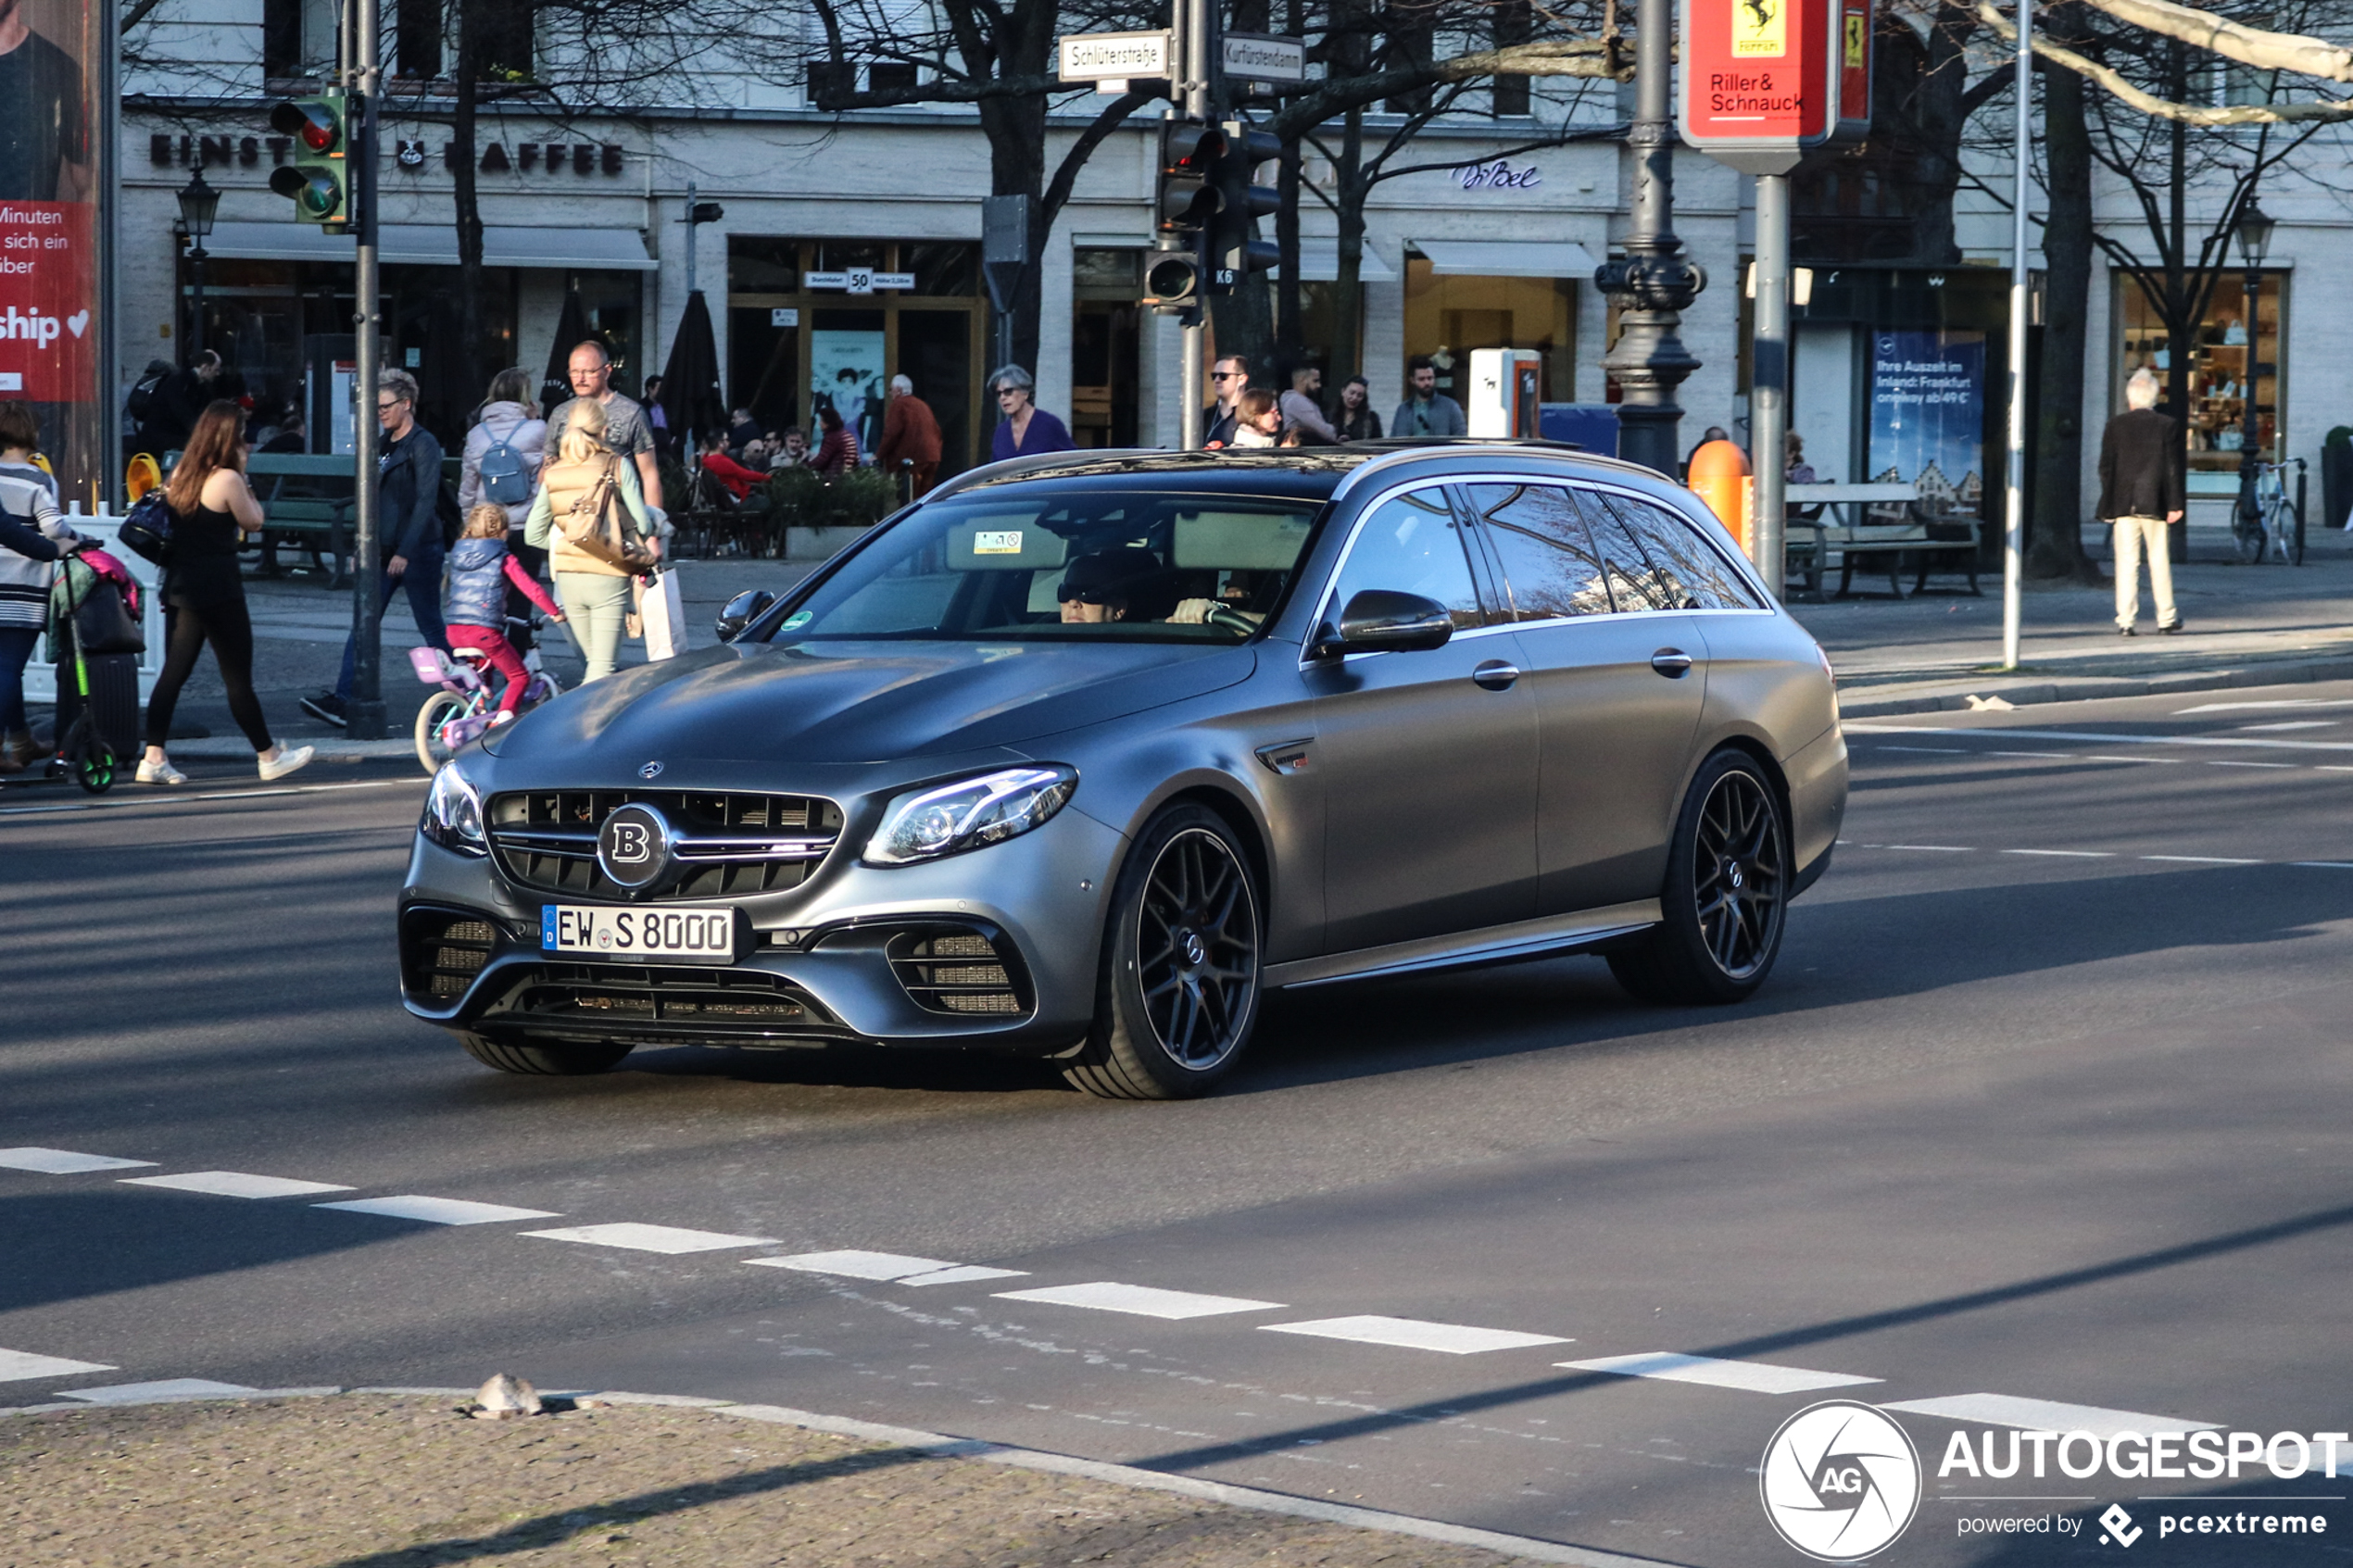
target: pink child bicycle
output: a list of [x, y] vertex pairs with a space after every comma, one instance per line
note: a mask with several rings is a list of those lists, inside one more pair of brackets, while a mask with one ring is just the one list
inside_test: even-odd
[[[480, 651], [459, 648], [454, 657], [430, 646], [409, 649], [409, 663], [421, 683], [440, 687], [421, 707], [414, 726], [415, 749], [426, 773], [435, 774], [453, 754], [489, 730], [498, 712]], [[562, 693], [560, 682], [542, 667], [535, 636], [522, 649], [528, 678], [517, 712], [527, 710]], [[508, 617], [509, 632], [530, 631], [532, 623]]]

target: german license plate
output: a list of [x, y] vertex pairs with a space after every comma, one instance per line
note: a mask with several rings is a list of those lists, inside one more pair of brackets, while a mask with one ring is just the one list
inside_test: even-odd
[[683, 908], [645, 909], [543, 905], [541, 932], [543, 951], [616, 960], [652, 960], [733, 963], [736, 956], [737, 911], [730, 908]]

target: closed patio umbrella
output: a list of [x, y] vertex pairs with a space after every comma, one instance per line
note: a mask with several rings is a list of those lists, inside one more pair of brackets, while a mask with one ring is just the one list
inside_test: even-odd
[[671, 433], [684, 445], [689, 464], [693, 461], [694, 443], [706, 433], [726, 429], [728, 412], [721, 388], [712, 322], [703, 293], [698, 290], [688, 294], [663, 372], [661, 404]]
[[585, 312], [577, 291], [568, 289], [539, 394], [541, 410], [552, 409], [573, 396], [568, 375], [568, 359], [573, 348], [592, 335], [587, 325]]

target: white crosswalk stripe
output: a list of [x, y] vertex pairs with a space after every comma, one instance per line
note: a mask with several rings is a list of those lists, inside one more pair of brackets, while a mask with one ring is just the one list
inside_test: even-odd
[[996, 1294], [998, 1298], [1069, 1306], [1173, 1320], [1181, 1320], [1239, 1312], [1282, 1309], [1282, 1303], [1179, 1291], [1111, 1282], [1089, 1283]]
[[1892, 1403], [1880, 1407], [1888, 1411], [1943, 1417], [1952, 1420], [2057, 1432], [2087, 1431], [2104, 1441], [2120, 1432], [2181, 1432], [2221, 1429], [2218, 1424], [1990, 1393], [1976, 1393]]
[[290, 1179], [224, 1171], [214, 1171], [171, 1175], [121, 1179], [125, 1184], [208, 1195], [249, 1198], [264, 1198], [354, 1190], [350, 1185]]
[[466, 1225], [561, 1217], [558, 1212], [415, 1195], [407, 1195], [380, 1198], [319, 1203], [315, 1208], [449, 1225]]
[[37, 1173], [66, 1174], [131, 1168], [152, 1167], [157, 1162], [114, 1158], [38, 1147], [0, 1149], [0, 1168]]
[[0, 1348], [0, 1382], [44, 1380], [116, 1370], [112, 1364], [90, 1362], [9, 1349]]
[[1759, 1362], [1669, 1352], [1657, 1352], [1556, 1362], [1565, 1369], [1608, 1373], [1623, 1376], [1679, 1382], [1774, 1394], [1786, 1394], [1832, 1387], [1871, 1384], [1881, 1381], [1874, 1377], [1814, 1371]]
[[998, 1278], [1023, 1277], [1027, 1271], [997, 1269], [887, 1252], [848, 1249], [747, 1260], [749, 1264], [851, 1278], [924, 1286], [969, 1282]]
[[1558, 1336], [1378, 1315], [1358, 1315], [1296, 1323], [1259, 1325], [1264, 1331], [1290, 1334], [1390, 1347], [1464, 1354], [1573, 1342]]
[[520, 1233], [533, 1237], [674, 1255], [773, 1244], [774, 1239], [635, 1223], [617, 1223]]
[[208, 1398], [256, 1392], [252, 1386], [195, 1378], [180, 1378], [59, 1391], [59, 1397], [98, 1404], [124, 1404], [175, 1398]]

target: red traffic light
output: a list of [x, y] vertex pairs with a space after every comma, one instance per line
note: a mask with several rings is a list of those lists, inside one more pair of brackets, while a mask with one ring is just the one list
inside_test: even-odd
[[340, 116], [331, 103], [314, 101], [282, 101], [271, 110], [270, 124], [274, 132], [297, 140], [308, 153], [318, 157], [337, 152], [343, 134]]

